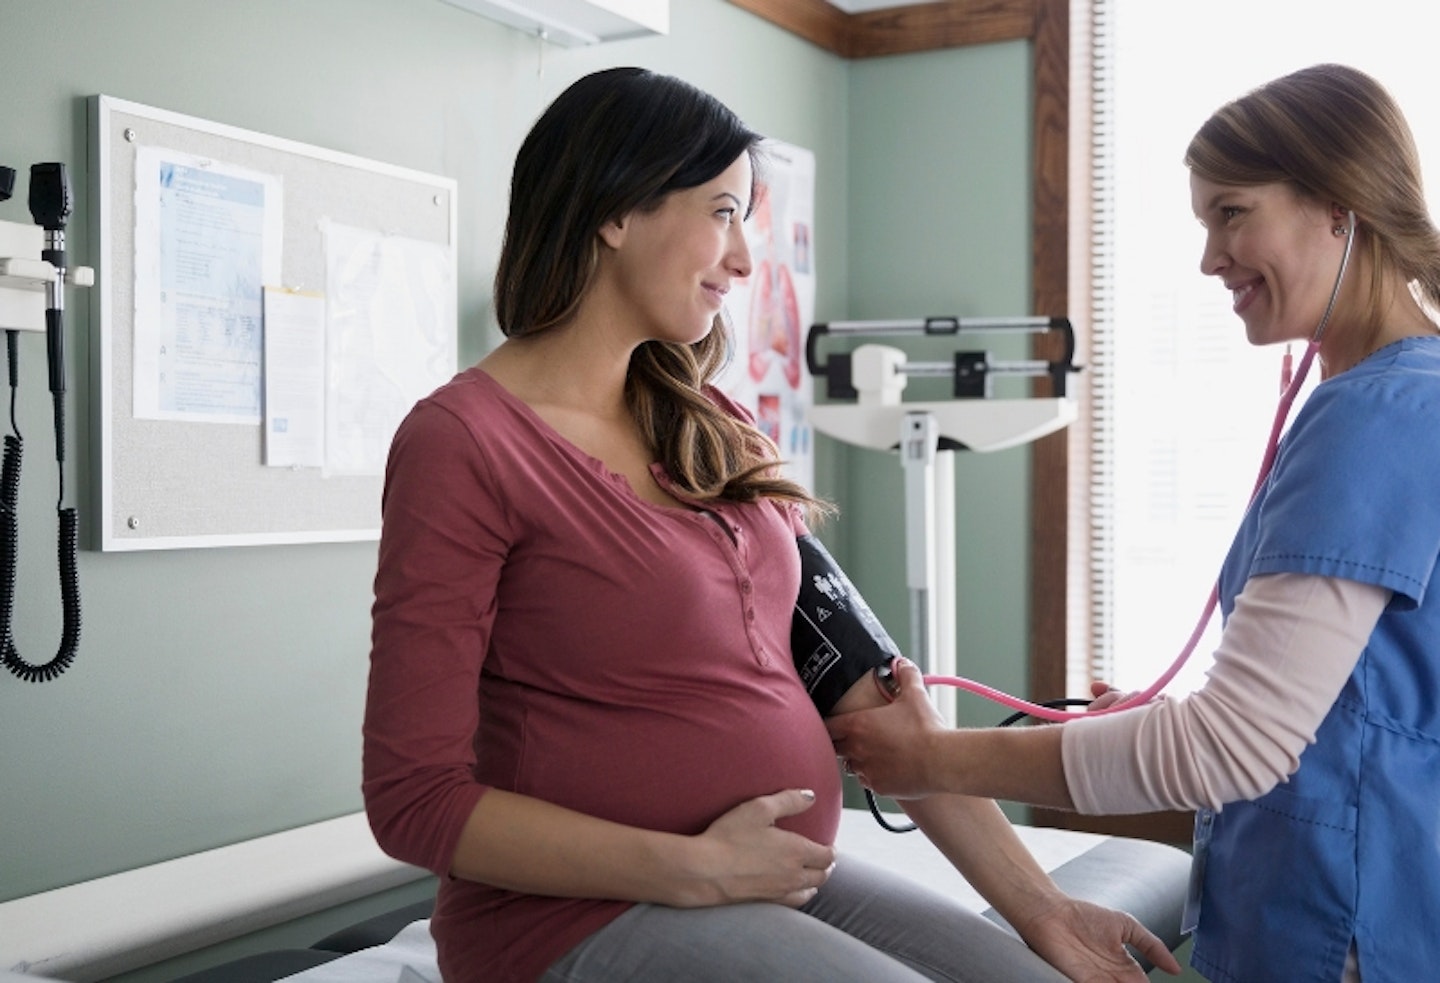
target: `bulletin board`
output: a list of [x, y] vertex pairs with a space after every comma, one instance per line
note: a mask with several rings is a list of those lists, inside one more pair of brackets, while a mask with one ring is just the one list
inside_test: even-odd
[[[283, 190], [283, 222], [272, 238], [281, 242], [280, 283], [265, 285], [323, 295], [327, 287], [327, 246], [336, 228], [361, 230], [376, 237], [423, 245], [447, 264], [448, 283], [431, 298], [449, 338], [442, 338], [451, 373], [456, 359], [456, 181], [424, 173], [99, 95], [90, 98], [91, 252], [97, 272], [90, 360], [96, 444], [96, 522], [90, 525], [89, 546], [109, 551], [365, 540], [379, 538], [382, 473], [267, 464], [264, 419], [222, 422], [156, 417], [137, 409], [137, 391], [149, 388], [147, 353], [136, 354], [138, 336], [149, 342], [152, 320], [144, 306], [137, 325], [137, 292], [149, 296], [149, 283], [137, 270], [138, 213], [147, 213], [145, 178], [157, 148], [272, 178]], [[373, 332], [385, 331], [385, 317], [372, 318]], [[392, 352], [407, 342], [390, 338]]]

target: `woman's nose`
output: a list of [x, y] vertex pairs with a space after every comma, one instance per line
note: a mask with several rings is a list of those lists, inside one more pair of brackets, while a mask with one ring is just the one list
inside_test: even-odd
[[752, 270], [752, 261], [748, 243], [743, 226], [737, 223], [732, 228], [732, 240], [727, 260], [727, 264], [734, 276], [741, 277], [748, 277]]

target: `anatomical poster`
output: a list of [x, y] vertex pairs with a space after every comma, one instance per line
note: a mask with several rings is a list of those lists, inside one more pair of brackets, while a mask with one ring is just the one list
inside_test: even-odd
[[805, 338], [814, 315], [815, 269], [813, 242], [815, 159], [811, 151], [769, 139], [763, 145], [760, 192], [746, 225], [752, 264], [751, 276], [734, 283], [726, 302], [734, 343], [734, 356], [719, 380], [720, 387], [754, 413], [758, 425], [778, 446], [787, 476], [813, 490], [813, 435], [808, 419], [812, 397], [804, 350]]

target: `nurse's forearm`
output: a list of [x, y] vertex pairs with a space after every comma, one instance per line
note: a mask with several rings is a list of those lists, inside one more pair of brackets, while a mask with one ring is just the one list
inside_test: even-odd
[[1061, 725], [1037, 725], [1027, 727], [950, 730], [933, 734], [925, 755], [929, 770], [928, 786], [945, 791], [1071, 811], [1075, 808], [1065, 777], [1061, 752]]

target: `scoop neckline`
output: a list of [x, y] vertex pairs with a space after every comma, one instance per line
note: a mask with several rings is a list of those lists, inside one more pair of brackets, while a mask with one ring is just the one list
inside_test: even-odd
[[600, 459], [578, 447], [541, 416], [533, 407], [511, 391], [477, 363], [469, 371], [484, 379], [486, 384], [499, 393], [502, 399], [541, 431], [550, 442], [569, 455], [583, 462], [600, 477], [618, 486], [623, 493], [642, 506], [668, 514], [698, 515], [706, 511], [714, 511], [713, 506], [696, 503], [676, 488], [662, 462], [652, 460], [648, 465], [649, 471], [659, 485], [681, 504], [677, 506], [670, 506], [648, 501], [637, 493], [625, 476], [614, 471]]

